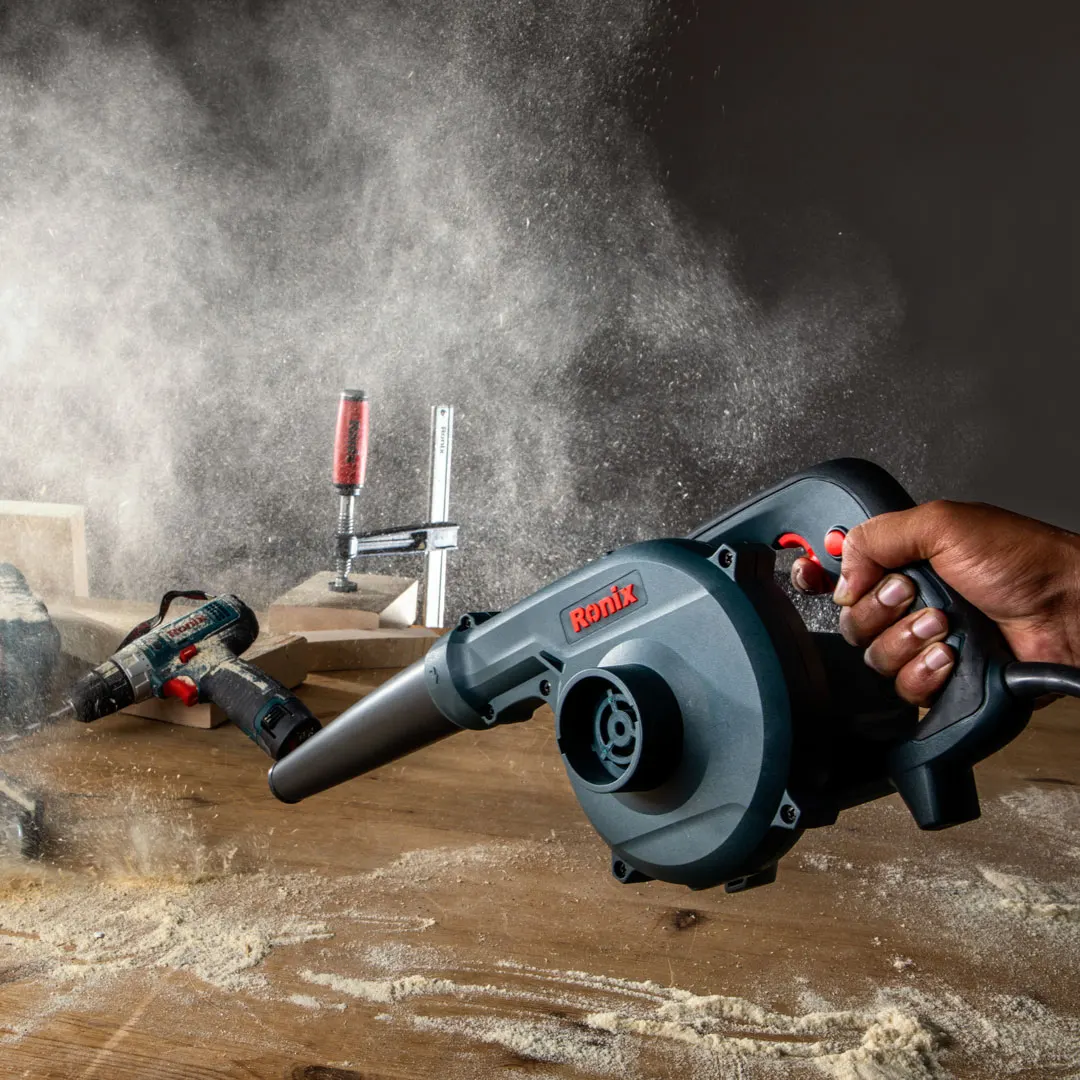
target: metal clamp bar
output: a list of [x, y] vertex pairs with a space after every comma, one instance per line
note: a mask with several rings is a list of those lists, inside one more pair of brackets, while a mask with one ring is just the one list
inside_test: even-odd
[[459, 525], [441, 522], [391, 529], [349, 537], [349, 559], [365, 556], [410, 553], [426, 553], [456, 549]]
[[[449, 494], [453, 425], [453, 407], [448, 405], [432, 406], [431, 420], [430, 478], [429, 487], [429, 519], [434, 522], [445, 522], [449, 517]], [[424, 625], [430, 627], [443, 627], [445, 618], [446, 565], [446, 550], [450, 545], [439, 546], [431, 545], [427, 552], [424, 597]], [[453, 546], [456, 546], [456, 531]]]

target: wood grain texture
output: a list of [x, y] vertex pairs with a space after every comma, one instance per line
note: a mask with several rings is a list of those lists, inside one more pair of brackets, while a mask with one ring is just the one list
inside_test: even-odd
[[[0, 1027], [12, 1032], [0, 1046], [0, 1077], [42, 1080], [356, 1080], [612, 1076], [429, 1026], [440, 1019], [517, 1017], [582, 1033], [579, 972], [617, 980], [649, 980], [699, 993], [740, 994], [764, 1005], [796, 1011], [804, 990], [855, 1006], [865, 1005], [880, 986], [953, 993], [977, 1001], [996, 994], [1019, 995], [1060, 1016], [1080, 1016], [1080, 970], [1072, 955], [1019, 931], [1015, 941], [966, 937], [964, 915], [934, 906], [917, 883], [979, 877], [979, 867], [996, 866], [1046, 881], [1076, 873], [1063, 824], [1025, 813], [1049, 798], [1080, 807], [1080, 708], [1068, 701], [1038, 713], [1028, 732], [978, 770], [985, 814], [980, 822], [938, 834], [919, 833], [895, 797], [843, 813], [836, 827], [810, 832], [782, 863], [777, 885], [733, 896], [656, 884], [620, 886], [610, 878], [606, 848], [587, 825], [566, 783], [546, 710], [529, 722], [484, 733], [466, 732], [297, 806], [278, 805], [265, 791], [265, 761], [237, 730], [193, 731], [121, 717], [33, 736], [7, 755], [4, 769], [49, 778], [53, 809], [93, 816], [105, 829], [122, 794], [143, 793], [162, 822], [189, 823], [204, 843], [240, 847], [267, 873], [293, 872], [347, 885], [362, 918], [333, 922], [334, 939], [277, 948], [260, 966], [278, 994], [227, 993], [171, 969], [151, 972], [72, 1005], [56, 999], [26, 970], [5, 974], [0, 944]], [[498, 983], [504, 996], [473, 1003], [453, 996], [389, 1006], [315, 988], [300, 975], [307, 969], [370, 978], [372, 950], [397, 950], [459, 982]], [[301, 693], [320, 717], [328, 720], [390, 673], [318, 675]], [[643, 1039], [642, 1058], [615, 1075], [665, 1078], [687, 1076], [677, 1046]], [[446, 851], [443, 871], [393, 875], [395, 859], [430, 848]], [[956, 1047], [944, 1060], [961, 1080], [1001, 1080], [998, 1064], [974, 1064]], [[280, 995], [314, 993], [345, 1008], [302, 1009]], [[288, 895], [261, 891], [253, 875], [249, 904], [288, 905]], [[1024, 1080], [1061, 1080], [1062, 1071], [1049, 1065], [1022, 1069]], [[807, 1080], [827, 1074], [794, 1062], [781, 1075]], [[718, 1061], [714, 1077], [745, 1075]], [[498, 857], [474, 862], [461, 853], [493, 851]], [[507, 974], [506, 962], [537, 972], [536, 976]]]

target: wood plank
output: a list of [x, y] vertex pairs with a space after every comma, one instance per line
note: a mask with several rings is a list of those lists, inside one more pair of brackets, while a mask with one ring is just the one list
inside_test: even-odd
[[310, 630], [373, 629], [380, 627], [404, 628], [412, 626], [416, 621], [418, 597], [418, 581], [413, 578], [368, 574], [351, 575], [359, 588], [353, 593], [336, 593], [328, 587], [335, 574], [321, 571], [272, 602], [268, 612], [268, 628], [274, 632], [305, 632]]
[[431, 630], [420, 626], [401, 629], [357, 630], [312, 630], [306, 632], [308, 669], [313, 672], [352, 669], [405, 667], [423, 656], [438, 636]]
[[19, 568], [33, 591], [46, 600], [88, 596], [89, 583], [84, 509], [81, 505], [0, 500], [0, 562], [10, 562]]

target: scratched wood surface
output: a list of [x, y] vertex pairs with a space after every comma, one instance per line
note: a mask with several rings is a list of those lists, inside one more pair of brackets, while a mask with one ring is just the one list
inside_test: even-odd
[[[743, 996], [774, 1008], [799, 1012], [799, 994], [808, 990], [841, 1006], [867, 1001], [879, 986], [906, 986], [967, 995], [1020, 994], [1061, 1016], [1080, 1016], [1080, 963], [1037, 935], [1017, 949], [968, 938], [956, 909], [933, 907], [901, 873], [904, 867], [971, 876], [986, 864], [1052, 881], [1076, 872], [1062, 823], [1016, 812], [1049, 797], [1080, 811], [1080, 708], [1061, 702], [1040, 714], [1023, 737], [979, 769], [985, 812], [980, 822], [941, 834], [920, 834], [894, 798], [848, 812], [834, 828], [809, 834], [782, 864], [778, 884], [732, 897], [656, 884], [620, 886], [609, 877], [606, 849], [586, 824], [568, 787], [553, 744], [550, 714], [487, 734], [463, 733], [373, 775], [291, 808], [276, 803], [265, 790], [265, 760], [234, 728], [198, 731], [117, 716], [88, 729], [74, 725], [26, 740], [4, 757], [4, 770], [45, 778], [54, 804], [110, 807], [120, 793], [140, 792], [153, 799], [156, 815], [192, 823], [206, 845], [237, 845], [268, 874], [312, 873], [322, 880], [356, 882], [357, 904], [370, 903], [370, 916], [333, 923], [334, 939], [277, 947], [262, 964], [275, 993], [227, 992], [170, 968], [137, 971], [69, 1004], [30, 972], [6, 964], [0, 934], [0, 1077], [186, 1080], [257, 1078], [292, 1080], [388, 1080], [407, 1077], [577, 1077], [595, 1075], [590, 1066], [468, 1029], [466, 1024], [502, 1017], [572, 1025], [603, 978], [618, 980], [616, 995], [638, 979], [692, 991]], [[468, 983], [499, 983], [501, 994], [469, 1004], [447, 996], [390, 1005], [314, 987], [298, 975], [307, 969], [366, 979], [371, 944], [412, 947], [420, 971]], [[330, 718], [386, 674], [313, 676], [303, 694], [319, 716]], [[686, 1076], [677, 1047], [644, 1039], [643, 1056], [629, 1075]], [[446, 872], [425, 871], [379, 877], [407, 852], [445, 848]], [[248, 904], [273, 911], [292, 902], [275, 890], [259, 891], [266, 875], [252, 874]], [[944, 1058], [955, 1076], [988, 1079], [1001, 1074], [956, 1052]], [[305, 1008], [287, 1000], [290, 994], [322, 996], [324, 1008]], [[1024, 1077], [1061, 1077], [1050, 1066], [1022, 1071]], [[89, 873], [86, 852], [72, 857], [73, 873]], [[714, 1076], [744, 1076], [718, 1063]]]

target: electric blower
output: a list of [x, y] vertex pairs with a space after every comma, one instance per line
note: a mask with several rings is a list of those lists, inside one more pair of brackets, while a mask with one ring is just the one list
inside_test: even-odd
[[846, 532], [869, 517], [913, 506], [911, 498], [887, 472], [867, 461], [841, 458], [799, 473], [681, 538], [635, 543], [597, 559], [504, 611], [467, 614], [419, 661], [376, 690], [272, 767], [271, 791], [284, 802], [296, 802], [465, 728], [478, 730], [527, 719], [545, 703], [554, 709], [556, 738], [573, 790], [592, 825], [611, 849], [613, 875], [624, 882], [658, 879], [700, 889], [719, 886], [736, 891], [775, 880], [777, 863], [807, 829], [832, 824], [840, 811], [898, 790], [921, 829], [938, 830], [978, 818], [979, 804], [972, 766], [1016, 737], [1029, 719], [1034, 698], [1048, 691], [1080, 694], [1080, 670], [1015, 662], [996, 625], [947, 587], [926, 563], [905, 568], [917, 587], [916, 607], [932, 606], [947, 613], [958, 659], [949, 681], [925, 716], [895, 696], [891, 682], [873, 673], [839, 635], [811, 632], [773, 576], [776, 549], [799, 546], [835, 578]]

